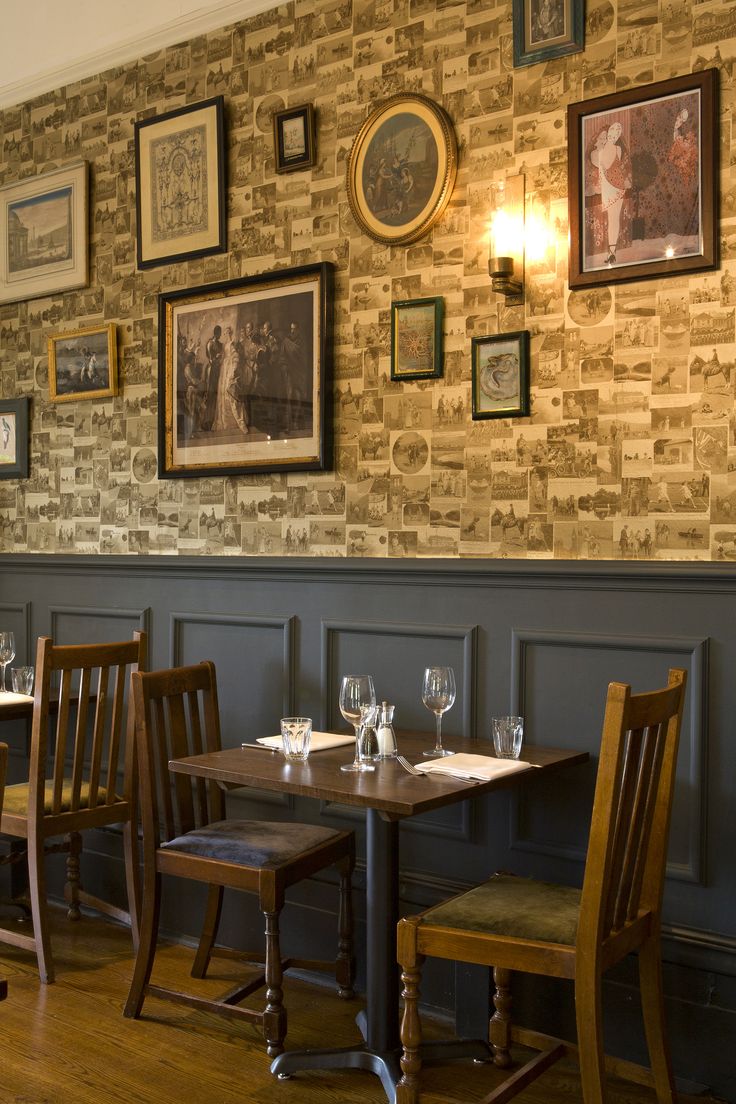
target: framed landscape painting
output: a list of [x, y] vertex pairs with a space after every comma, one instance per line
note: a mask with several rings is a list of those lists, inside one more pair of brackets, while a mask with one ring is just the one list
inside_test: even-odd
[[135, 123], [135, 136], [138, 268], [145, 268], [226, 251], [226, 175], [223, 96], [218, 96]]
[[708, 270], [718, 266], [718, 151], [717, 70], [709, 69], [568, 106], [568, 169], [570, 240], [569, 283], [572, 288]]
[[518, 332], [471, 338], [472, 373], [472, 419], [503, 418], [529, 415], [529, 331]]
[[422, 299], [393, 302], [391, 308], [391, 378], [395, 380], [439, 378], [442, 373], [442, 330], [444, 301], [441, 296]]
[[513, 39], [514, 67], [521, 67], [582, 51], [584, 47], [584, 0], [513, 0]]
[[111, 323], [102, 326], [90, 327], [50, 336], [48, 340], [49, 382], [50, 400], [57, 402], [108, 398], [117, 394], [117, 348], [116, 325]]
[[29, 399], [24, 397], [15, 399], [0, 399], [0, 479], [10, 479], [27, 478], [29, 463], [28, 435], [29, 425]]
[[24, 300], [86, 286], [88, 282], [88, 241], [87, 162], [79, 162], [0, 188], [0, 303]]
[[418, 94], [400, 94], [388, 100], [367, 118], [354, 141], [349, 157], [347, 173], [348, 199], [353, 216], [363, 231], [375, 240], [387, 244], [409, 244], [426, 234], [443, 213], [451, 196], [457, 172], [457, 144], [451, 120], [442, 107]]
[[322, 263], [160, 295], [159, 305], [159, 475], [163, 478], [296, 470], [319, 470], [325, 468], [325, 381], [330, 350], [333, 266]]

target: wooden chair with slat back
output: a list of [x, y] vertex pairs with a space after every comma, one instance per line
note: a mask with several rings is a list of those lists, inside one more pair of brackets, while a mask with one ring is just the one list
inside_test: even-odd
[[[6, 780], [8, 756], [8, 745], [4, 743], [0, 743], [0, 815], [2, 811]], [[0, 1001], [5, 1000], [7, 996], [7, 981], [0, 978]]]
[[[145, 668], [147, 639], [145, 632], [135, 632], [132, 642], [55, 646], [51, 637], [38, 638], [36, 676], [28, 783], [7, 786], [0, 826], [0, 833], [26, 840], [32, 934], [0, 927], [0, 941], [36, 952], [42, 982], [55, 980], [48, 929], [44, 861], [45, 853], [67, 851], [66, 892], [69, 919], [79, 920], [81, 903], [130, 923], [135, 947], [138, 933], [138, 867], [134, 721], [132, 702], [126, 705], [129, 672]], [[80, 883], [81, 832], [118, 824], [122, 824], [128, 913], [84, 891]], [[58, 696], [51, 684], [59, 677]], [[62, 843], [47, 842], [63, 836]]]
[[[494, 1062], [500, 1068], [511, 1066], [510, 1043], [519, 1041], [539, 1052], [483, 1099], [482, 1104], [504, 1104], [565, 1054], [578, 1054], [584, 1104], [602, 1104], [605, 1098], [604, 1065], [609, 1061], [616, 1073], [653, 1084], [659, 1104], [675, 1103], [673, 1076], [665, 1032], [660, 952], [661, 907], [678, 744], [687, 672], [673, 668], [666, 689], [633, 695], [628, 685], [611, 683], [608, 690], [587, 857], [582, 890], [500, 874], [483, 884], [398, 925], [398, 958], [402, 968], [404, 1010], [401, 1028], [403, 1076], [397, 1088], [397, 1104], [414, 1104], [418, 1101], [422, 1051], [418, 1005], [421, 965], [427, 955], [494, 967], [495, 1011], [488, 1030]], [[602, 974], [633, 950], [638, 950], [641, 997], [652, 1072], [604, 1056], [602, 1038]], [[578, 1046], [532, 1031], [511, 1027], [509, 977], [514, 970], [574, 980]]]
[[[224, 794], [216, 783], [169, 772], [168, 760], [221, 749], [215, 667], [209, 661], [195, 665], [133, 676], [143, 832], [143, 883], [140, 943], [124, 1015], [138, 1018], [147, 994], [261, 1024], [270, 1057], [282, 1052], [287, 1023], [282, 990], [282, 972], [290, 967], [335, 969], [339, 996], [351, 997], [353, 980], [351, 882], [355, 861], [353, 833], [308, 824], [254, 820], [225, 820]], [[265, 965], [261, 974], [217, 1000], [151, 984], [161, 901], [161, 879], [164, 874], [205, 883], [209, 886], [203, 929], [191, 972], [193, 977], [204, 978], [213, 953], [225, 887], [257, 894], [266, 929]], [[340, 872], [340, 902], [338, 922], [338, 951], [335, 963], [281, 957], [278, 919], [288, 887], [333, 864]], [[266, 1007], [259, 1012], [240, 1005], [242, 999], [266, 985]], [[250, 962], [264, 962], [264, 953], [238, 953], [238, 957]]]

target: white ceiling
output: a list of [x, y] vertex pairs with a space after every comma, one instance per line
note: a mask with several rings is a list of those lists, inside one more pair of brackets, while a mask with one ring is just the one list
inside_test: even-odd
[[20, 104], [35, 96], [172, 44], [212, 30], [277, 5], [276, 0], [125, 0], [124, 5], [118, 0], [0, 0], [2, 11], [2, 29], [0, 33], [0, 108]]

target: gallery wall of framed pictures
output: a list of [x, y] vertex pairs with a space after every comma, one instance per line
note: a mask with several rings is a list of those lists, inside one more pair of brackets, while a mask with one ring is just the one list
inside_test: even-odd
[[[53, 99], [3, 111], [0, 200], [5, 203], [5, 287], [0, 270], [0, 360], [5, 398], [33, 398], [28, 485], [45, 510], [23, 515], [12, 477], [0, 484], [0, 547], [50, 551], [273, 555], [516, 556], [666, 559], [736, 557], [736, 468], [731, 464], [736, 296], [736, 216], [732, 140], [722, 112], [730, 78], [727, 25], [693, 0], [643, 21], [628, 0], [508, 0], [495, 8], [422, 9], [405, 25], [319, 0], [310, 11], [272, 10], [55, 92]], [[510, 309], [490, 289], [487, 240], [491, 183], [524, 171], [528, 202], [557, 236], [526, 268], [525, 306]], [[296, 341], [281, 281], [315, 265], [334, 273], [323, 356], [300, 314]], [[309, 346], [301, 398], [262, 390], [251, 360], [304, 363], [300, 342]], [[291, 456], [269, 466], [266, 440]], [[171, 309], [171, 333], [160, 333], [159, 312]]]

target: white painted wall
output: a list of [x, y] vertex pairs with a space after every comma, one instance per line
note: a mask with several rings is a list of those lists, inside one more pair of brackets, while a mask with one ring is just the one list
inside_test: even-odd
[[74, 80], [97, 73], [112, 65], [124, 63], [163, 46], [184, 40], [276, 5], [273, 0], [122, 0], [31, 0], [0, 0], [0, 107], [11, 106]]

